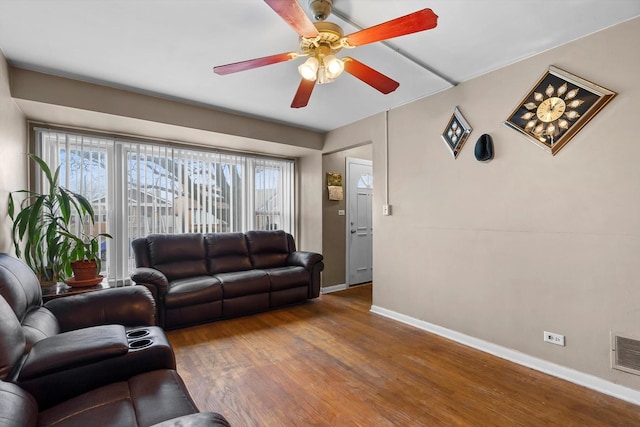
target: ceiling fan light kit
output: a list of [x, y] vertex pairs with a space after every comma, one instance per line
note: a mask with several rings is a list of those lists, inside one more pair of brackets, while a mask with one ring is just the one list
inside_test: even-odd
[[304, 79], [315, 82], [319, 66], [318, 60], [314, 57], [310, 57], [302, 64], [298, 68], [299, 73]]
[[333, 79], [339, 76], [343, 72], [344, 68], [344, 63], [333, 55], [328, 55], [323, 60], [325, 68], [325, 73], [329, 78]]
[[318, 22], [312, 23], [300, 6], [297, 0], [263, 0], [300, 35], [300, 53], [292, 52], [273, 55], [214, 67], [214, 73], [224, 75], [296, 59], [303, 56], [308, 56], [307, 60], [297, 68], [302, 79], [290, 107], [298, 109], [307, 105], [315, 84], [330, 83], [345, 71], [382, 93], [387, 94], [397, 89], [399, 83], [349, 56], [341, 59], [335, 56], [342, 48], [351, 48], [431, 29], [437, 26], [437, 15], [430, 9], [424, 9], [344, 36], [340, 25], [325, 21], [332, 9], [333, 0], [308, 0], [308, 5], [314, 17]]
[[318, 36], [311, 38], [301, 37], [300, 46], [303, 55], [310, 57], [302, 64], [298, 68], [300, 74], [303, 78], [311, 81], [315, 81], [319, 84], [323, 84], [331, 82], [341, 74], [344, 69], [344, 63], [333, 54], [341, 50], [342, 46], [339, 41], [342, 39], [342, 31], [340, 27], [334, 24], [327, 22], [318, 22], [314, 24], [318, 30]]

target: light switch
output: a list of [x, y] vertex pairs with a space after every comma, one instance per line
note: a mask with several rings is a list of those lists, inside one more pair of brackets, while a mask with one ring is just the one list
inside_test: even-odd
[[341, 216], [345, 216], [345, 210], [341, 209], [342, 210], [338, 210], [338, 215]]

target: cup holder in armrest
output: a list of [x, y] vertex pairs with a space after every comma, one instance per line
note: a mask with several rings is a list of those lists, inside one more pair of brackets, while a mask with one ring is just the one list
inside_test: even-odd
[[144, 339], [140, 339], [129, 342], [129, 348], [133, 350], [141, 349], [150, 346], [154, 342], [150, 339], [146, 338]]
[[128, 339], [134, 339], [141, 338], [146, 336], [150, 334], [149, 330], [145, 329], [135, 329], [137, 330], [132, 330], [128, 331], [126, 335]]

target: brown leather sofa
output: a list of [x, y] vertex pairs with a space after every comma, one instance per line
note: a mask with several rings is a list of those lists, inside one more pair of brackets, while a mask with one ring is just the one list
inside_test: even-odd
[[127, 426], [150, 425], [185, 416], [180, 422], [184, 425], [228, 425], [222, 416], [215, 414], [210, 416], [200, 415], [183, 382], [176, 372], [173, 351], [162, 329], [155, 326], [155, 302], [147, 288], [135, 286], [111, 289], [53, 300], [43, 306], [40, 284], [31, 270], [22, 262], [6, 254], [0, 254], [0, 425], [122, 425]]
[[160, 325], [168, 329], [253, 313], [302, 302], [319, 296], [320, 286], [320, 274], [324, 267], [322, 254], [297, 250], [292, 235], [283, 231], [250, 231], [245, 233], [173, 234], [154, 234], [132, 241], [137, 266], [131, 277], [134, 282], [151, 290], [155, 298]]

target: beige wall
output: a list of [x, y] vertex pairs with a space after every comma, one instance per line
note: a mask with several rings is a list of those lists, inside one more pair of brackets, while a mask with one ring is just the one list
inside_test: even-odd
[[[256, 151], [260, 151], [260, 141], [273, 142], [321, 150], [325, 136], [320, 133], [212, 109], [99, 85], [18, 68], [11, 68], [11, 95], [22, 102], [34, 102], [65, 107], [178, 126], [187, 129], [195, 129], [212, 132], [219, 135], [231, 135], [237, 137], [252, 138]], [[64, 121], [76, 122], [71, 113], [65, 112]], [[114, 132], [119, 124], [112, 120], [109, 124], [109, 130]], [[223, 142], [218, 136], [211, 138]]]
[[[610, 331], [640, 336], [640, 176], [637, 122], [640, 111], [640, 55], [629, 43], [640, 38], [640, 19], [636, 19], [486, 75], [389, 113], [389, 152], [386, 158], [380, 115], [329, 133], [325, 147], [335, 150], [372, 131], [374, 166], [374, 306], [392, 311], [640, 391], [640, 377], [610, 369]], [[554, 65], [618, 92], [618, 96], [553, 158], [502, 123], [548, 66]], [[455, 106], [459, 106], [474, 130], [458, 158], [454, 160], [439, 137]], [[483, 132], [493, 135], [496, 158], [487, 164], [474, 160], [474, 143]], [[389, 201], [393, 206], [393, 216], [381, 217], [385, 158], [389, 164]], [[544, 330], [566, 335], [565, 348], [542, 342]]]
[[315, 252], [323, 253], [322, 238], [322, 219], [321, 198], [322, 184], [321, 175], [322, 161], [320, 152], [315, 152], [298, 159], [300, 185], [298, 194], [301, 209], [297, 217], [298, 223], [299, 236], [295, 236], [298, 249]]
[[340, 201], [329, 200], [326, 179], [326, 172], [336, 172], [341, 174], [343, 178], [343, 190], [346, 189], [346, 157], [372, 160], [372, 148], [371, 143], [361, 146], [322, 155], [322, 184], [323, 188], [322, 199], [322, 244], [325, 266], [322, 283], [323, 287], [346, 284], [346, 216], [337, 214], [339, 210], [346, 210], [346, 190], [344, 199]]
[[12, 252], [11, 231], [11, 222], [7, 213], [7, 203], [9, 192], [26, 188], [27, 184], [26, 131], [26, 123], [25, 118], [10, 96], [9, 83], [9, 69], [5, 58], [0, 51], [0, 150], [1, 154], [0, 159], [0, 252]]

